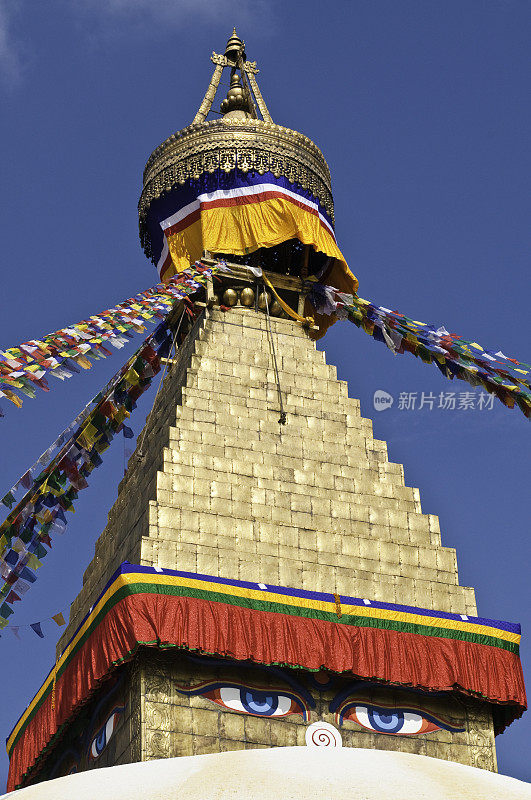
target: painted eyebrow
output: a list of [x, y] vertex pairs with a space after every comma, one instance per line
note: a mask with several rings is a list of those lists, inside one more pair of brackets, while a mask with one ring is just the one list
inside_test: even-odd
[[365, 682], [360, 681], [350, 684], [335, 695], [329, 705], [330, 712], [335, 712], [344, 700], [348, 699], [348, 697], [354, 694], [361, 689], [371, 685]]
[[[341, 704], [351, 696], [355, 694], [359, 691], [367, 688], [374, 687], [382, 688], [384, 684], [373, 682], [357, 681], [348, 685], [334, 696], [329, 705], [330, 712], [335, 712]], [[448, 696], [448, 692], [426, 692], [408, 687], [393, 687], [386, 688], [398, 688], [402, 691], [408, 692], [417, 695], [429, 697], [435, 697]]]
[[[290, 687], [300, 694], [311, 708], [316, 708], [316, 702], [311, 693], [295, 679], [283, 670], [277, 667], [268, 665], [260, 665], [249, 662], [240, 662], [245, 666], [262, 672], [271, 674], [280, 679]], [[209, 664], [212, 666], [231, 666], [235, 663], [226, 660], [212, 659], [203, 659], [188, 655], [187, 659], [191, 661], [202, 665]], [[227, 683], [237, 684], [239, 681], [227, 681]], [[217, 683], [220, 683], [219, 678]]]
[[299, 692], [299, 693], [306, 701], [311, 708], [316, 708], [316, 702], [311, 693], [301, 684], [290, 675], [286, 673], [280, 668], [271, 666], [266, 668], [266, 672], [270, 671], [274, 675], [285, 681], [287, 685]]

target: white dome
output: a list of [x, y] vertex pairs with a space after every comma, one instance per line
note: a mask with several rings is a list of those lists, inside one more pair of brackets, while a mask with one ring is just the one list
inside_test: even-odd
[[531, 785], [512, 778], [456, 763], [413, 754], [356, 748], [289, 747], [285, 748], [246, 750], [158, 760], [92, 770], [34, 785], [3, 796], [17, 800], [128, 800], [136, 798], [143, 800], [413, 800], [497, 800], [531, 800]]

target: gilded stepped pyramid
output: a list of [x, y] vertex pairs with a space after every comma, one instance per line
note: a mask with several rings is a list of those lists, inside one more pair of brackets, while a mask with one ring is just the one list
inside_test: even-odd
[[360, 416], [359, 401], [348, 397], [347, 387], [300, 327], [287, 320], [271, 319], [287, 421], [285, 427], [278, 424], [278, 396], [264, 314], [239, 308], [227, 313], [213, 310], [186, 349], [192, 349], [191, 359], [184, 352], [165, 383], [152, 416], [153, 424], [144, 439], [144, 458], [133, 457], [105, 530], [96, 544], [95, 557], [84, 575], [84, 588], [72, 606], [73, 619], [59, 644], [60, 649], [121, 561], [328, 592], [341, 593], [469, 615], [477, 614], [473, 589], [459, 586], [455, 549], [442, 547], [437, 517], [422, 514], [418, 490], [404, 486], [403, 467], [388, 461], [386, 444], [373, 438], [371, 421]]
[[[437, 517], [422, 513], [418, 490], [405, 486], [402, 466], [388, 461], [385, 442], [373, 439], [371, 424], [315, 344], [339, 315], [330, 299], [357, 292], [357, 284], [335, 240], [330, 174], [322, 153], [306, 136], [273, 123], [257, 84], [257, 63], [247, 61], [244, 45], [234, 30], [223, 55], [213, 53], [214, 74], [193, 124], [170, 136], [148, 159], [139, 209], [141, 243], [163, 280], [181, 281], [183, 269], [195, 287], [193, 321], [185, 321], [183, 303], [176, 304], [167, 321], [179, 346], [166, 362], [168, 372], [157, 395], [71, 611], [69, 624], [57, 647], [56, 663], [9, 736], [10, 789], [86, 770], [153, 759], [295, 745], [395, 750], [439, 758], [496, 771], [494, 736], [525, 711], [525, 693], [518, 653], [519, 625], [478, 617], [473, 589], [459, 586], [455, 550], [442, 546]], [[207, 120], [224, 69], [230, 71], [230, 87], [218, 120]]]

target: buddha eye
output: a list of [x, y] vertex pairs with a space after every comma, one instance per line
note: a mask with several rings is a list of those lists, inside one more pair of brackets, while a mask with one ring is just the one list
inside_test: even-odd
[[178, 690], [185, 694], [199, 695], [223, 707], [240, 713], [263, 717], [283, 717], [293, 714], [301, 714], [306, 722], [309, 712], [309, 705], [302, 697], [290, 691], [262, 687], [258, 688], [237, 684], [210, 683], [186, 691]]
[[305, 718], [305, 709], [301, 700], [287, 694], [283, 694], [269, 689], [263, 690], [242, 686], [222, 686], [204, 694], [204, 696], [225, 707], [243, 713], [265, 717], [281, 717], [300, 712]]
[[389, 734], [412, 735], [440, 729], [439, 726], [429, 721], [419, 714], [400, 709], [386, 709], [369, 706], [354, 706], [343, 716], [343, 720], [348, 719], [358, 723], [363, 727], [376, 732]]
[[106, 721], [98, 731], [91, 742], [89, 750], [89, 760], [94, 760], [98, 759], [108, 744], [115, 730], [118, 718], [122, 713], [124, 709], [123, 707], [116, 707], [109, 716]]
[[461, 732], [466, 729], [454, 726], [423, 711], [404, 708], [392, 708], [370, 705], [360, 705], [350, 702], [338, 711], [337, 717], [340, 727], [346, 719], [355, 722], [365, 729], [380, 733], [395, 735], [417, 735], [443, 729], [453, 732]]

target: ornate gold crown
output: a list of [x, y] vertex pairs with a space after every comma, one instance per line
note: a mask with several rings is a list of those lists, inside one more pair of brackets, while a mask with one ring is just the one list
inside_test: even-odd
[[[233, 30], [224, 55], [213, 53], [211, 59], [215, 65], [214, 73], [200, 108], [192, 124], [172, 135], [154, 150], [147, 162], [143, 177], [143, 188], [139, 203], [139, 219], [141, 243], [148, 257], [152, 255], [146, 221], [150, 205], [153, 201], [186, 181], [220, 169], [226, 172], [237, 169], [243, 172], [254, 171], [263, 174], [269, 171], [277, 177], [284, 176], [289, 182], [299, 184], [315, 196], [333, 220], [334, 212], [329, 168], [321, 151], [309, 138], [298, 132], [274, 123], [258, 87], [256, 62], [246, 62], [244, 44]], [[231, 69], [231, 86], [226, 99], [221, 103], [222, 119], [206, 121], [217, 91], [222, 72], [226, 68]], [[256, 104], [262, 117], [258, 117]]]

